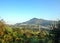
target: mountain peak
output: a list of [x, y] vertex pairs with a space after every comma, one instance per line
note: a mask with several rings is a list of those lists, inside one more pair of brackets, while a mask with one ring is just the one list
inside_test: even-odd
[[31, 18], [33, 19], [29, 19], [32, 20], [38, 20], [38, 18]]
[[30, 24], [28, 25], [35, 24], [35, 25], [38, 24], [44, 26], [46, 26], [52, 24], [54, 21], [47, 20], [43, 19], [33, 18], [25, 22], [19, 24]]
[[37, 18], [31, 18], [34, 19], [39, 19]]

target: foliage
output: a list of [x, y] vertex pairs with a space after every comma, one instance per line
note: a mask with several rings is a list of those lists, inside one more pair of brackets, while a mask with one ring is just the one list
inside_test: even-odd
[[54, 34], [50, 34], [49, 31], [46, 30], [36, 31], [31, 30], [27, 29], [23, 28], [25, 29], [15, 28], [14, 29], [8, 26], [2, 22], [0, 20], [0, 43], [52, 43], [53, 41], [51, 36], [54, 36]]
[[57, 24], [53, 26], [53, 29], [52, 29], [50, 34], [52, 34], [53, 42], [54, 43], [60, 43], [59, 41], [60, 39], [60, 22], [59, 20]]

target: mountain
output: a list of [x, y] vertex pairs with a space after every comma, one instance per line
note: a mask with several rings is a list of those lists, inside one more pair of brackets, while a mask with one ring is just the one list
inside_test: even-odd
[[45, 26], [53, 24], [51, 23], [56, 23], [58, 21], [47, 20], [35, 18], [33, 18], [27, 21], [22, 23], [16, 23], [15, 25], [19, 26], [20, 25], [38, 25]]

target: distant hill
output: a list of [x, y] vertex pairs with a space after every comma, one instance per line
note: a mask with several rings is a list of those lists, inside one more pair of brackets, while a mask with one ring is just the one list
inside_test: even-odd
[[57, 22], [58, 21], [47, 20], [35, 18], [33, 18], [25, 22], [21, 23], [16, 23], [15, 25], [19, 26], [20, 25], [38, 25], [45, 26], [50, 25]]

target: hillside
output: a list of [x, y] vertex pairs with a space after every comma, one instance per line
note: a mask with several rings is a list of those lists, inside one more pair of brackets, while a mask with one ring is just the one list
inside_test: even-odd
[[33, 18], [25, 22], [21, 23], [16, 23], [15, 25], [19, 26], [20, 25], [36, 25], [47, 26], [53, 24], [51, 23], [56, 23], [58, 21], [47, 20], [35, 18]]

